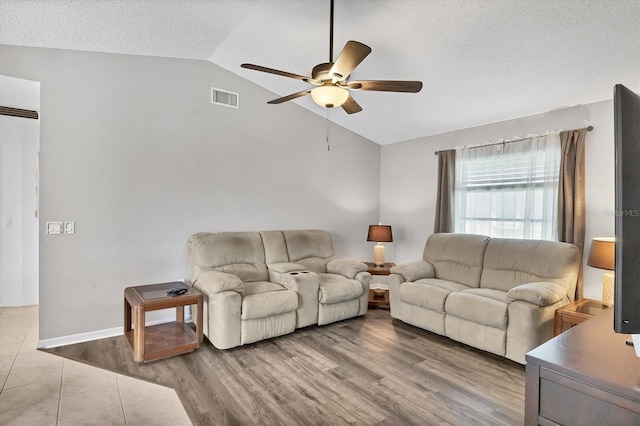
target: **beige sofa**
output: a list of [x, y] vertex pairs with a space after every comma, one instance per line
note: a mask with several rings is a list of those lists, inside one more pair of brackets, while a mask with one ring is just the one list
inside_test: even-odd
[[364, 263], [354, 260], [336, 258], [330, 234], [320, 230], [293, 230], [287, 231], [198, 233], [189, 237], [188, 245], [191, 285], [205, 295], [203, 332], [216, 348], [226, 349], [293, 332], [297, 328], [315, 324], [322, 325], [365, 314], [367, 309], [368, 289], [371, 278]]
[[581, 254], [575, 245], [550, 241], [490, 238], [485, 236], [466, 234], [432, 234], [426, 243], [422, 260], [393, 267], [389, 278], [391, 316], [413, 325], [489, 352], [506, 357], [524, 365], [527, 352], [553, 337], [553, 317], [556, 309], [571, 302], [574, 298]]

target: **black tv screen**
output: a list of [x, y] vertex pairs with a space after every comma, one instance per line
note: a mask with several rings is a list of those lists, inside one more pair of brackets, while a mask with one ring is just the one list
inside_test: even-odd
[[619, 84], [614, 86], [615, 167], [615, 278], [614, 313], [614, 329], [616, 333], [633, 334], [640, 334], [640, 96], [624, 86]]

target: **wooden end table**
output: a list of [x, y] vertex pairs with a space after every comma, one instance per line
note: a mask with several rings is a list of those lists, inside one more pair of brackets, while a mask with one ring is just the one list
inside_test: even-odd
[[394, 263], [386, 263], [385, 262], [383, 266], [376, 266], [375, 263], [371, 262], [364, 262], [367, 266], [368, 268], [368, 272], [372, 275], [381, 275], [386, 276], [390, 275], [390, 269], [397, 265]]
[[[380, 296], [376, 296], [373, 289], [369, 289], [369, 293], [368, 308], [390, 308], [389, 294], [389, 290], [387, 289], [384, 290], [384, 295]], [[382, 266], [377, 266], [372, 262], [364, 262], [368, 267], [368, 271], [371, 275], [386, 276], [390, 275], [390, 269], [397, 264], [393, 263], [386, 263]]]
[[562, 331], [564, 323], [575, 325], [583, 322], [601, 312], [609, 306], [603, 304], [602, 301], [583, 298], [580, 298], [569, 304], [557, 309], [554, 316], [554, 336], [559, 335]]
[[[203, 297], [201, 293], [181, 282], [171, 282], [167, 283], [146, 285], [126, 288], [124, 292], [124, 333], [133, 351], [133, 357], [135, 362], [145, 362], [188, 352], [196, 349], [201, 346], [203, 338], [202, 326], [203, 322]], [[147, 327], [145, 325], [145, 312], [169, 308], [176, 308], [176, 321]], [[184, 308], [188, 305], [195, 306], [195, 313], [192, 309], [195, 331], [184, 322]], [[173, 288], [187, 288], [187, 293], [176, 296], [167, 295], [167, 291]]]

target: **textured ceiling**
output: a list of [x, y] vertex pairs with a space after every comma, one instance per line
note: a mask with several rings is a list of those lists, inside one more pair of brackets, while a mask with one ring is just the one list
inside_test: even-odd
[[[353, 73], [351, 79], [401, 79], [422, 80], [425, 85], [419, 94], [357, 92], [353, 94], [364, 110], [351, 116], [338, 109], [332, 110], [331, 120], [380, 144], [386, 144], [608, 99], [615, 83], [622, 83], [640, 93], [640, 0], [335, 0], [334, 56], [350, 38], [371, 46], [372, 52]], [[0, 44], [44, 47], [209, 60], [276, 93], [273, 98], [306, 89], [303, 82], [239, 68], [241, 63], [248, 62], [300, 74], [307, 74], [315, 64], [328, 61], [329, 0], [97, 0], [91, 1], [69, 0], [0, 0]], [[325, 117], [326, 111], [307, 97], [294, 101]], [[266, 103], [264, 108], [280, 108]]]

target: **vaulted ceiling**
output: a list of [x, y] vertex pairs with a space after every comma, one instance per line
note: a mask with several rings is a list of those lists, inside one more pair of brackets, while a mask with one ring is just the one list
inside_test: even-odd
[[[615, 83], [622, 83], [640, 93], [640, 0], [335, 0], [334, 58], [347, 40], [357, 40], [370, 46], [373, 52], [355, 69], [351, 79], [403, 79], [424, 81], [423, 90], [417, 94], [353, 92], [364, 111], [349, 116], [338, 108], [331, 111], [331, 120], [382, 145], [608, 99]], [[207, 59], [274, 92], [272, 99], [305, 89], [307, 83], [239, 68], [241, 63], [248, 62], [304, 75], [315, 65], [329, 60], [329, 0], [120, 0], [98, 1], [62, 0], [0, 0], [0, 44], [57, 48], [181, 58]], [[324, 117], [327, 113], [307, 96], [293, 101]], [[264, 108], [283, 108], [265, 104]]]

